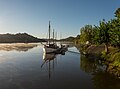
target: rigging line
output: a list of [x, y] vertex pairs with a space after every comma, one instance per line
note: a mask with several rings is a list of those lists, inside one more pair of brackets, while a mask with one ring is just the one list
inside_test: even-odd
[[48, 38], [48, 32], [47, 30], [47, 34], [46, 38]]
[[78, 54], [81, 54], [78, 52], [68, 50], [67, 52]]

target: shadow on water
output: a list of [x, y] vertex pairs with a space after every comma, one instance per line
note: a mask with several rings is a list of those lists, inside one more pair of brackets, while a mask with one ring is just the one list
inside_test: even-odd
[[81, 55], [80, 61], [81, 60], [80, 66], [83, 71], [87, 73], [90, 73], [92, 76], [92, 81], [94, 85], [94, 88], [97, 89], [120, 89], [120, 79], [113, 75], [107, 72], [107, 67], [106, 69], [107, 66], [103, 64], [101, 63], [103, 62], [101, 62], [99, 57], [95, 58], [91, 58], [90, 56], [90, 58], [85, 56], [86, 55]]

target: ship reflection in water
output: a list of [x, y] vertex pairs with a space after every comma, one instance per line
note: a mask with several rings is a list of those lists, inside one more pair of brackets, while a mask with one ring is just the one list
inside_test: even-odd
[[[47, 68], [48, 66], [49, 79], [51, 78], [51, 70], [54, 70], [54, 64], [55, 58], [57, 61], [56, 56], [57, 55], [53, 53], [47, 54], [44, 52], [43, 54], [43, 58], [44, 62], [42, 63], [41, 68], [46, 64], [47, 66], [48, 64]], [[51, 64], [51, 62], [52, 62], [52, 63]]]

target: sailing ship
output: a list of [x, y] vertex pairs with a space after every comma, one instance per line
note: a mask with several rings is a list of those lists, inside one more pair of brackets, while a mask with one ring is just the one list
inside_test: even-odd
[[52, 37], [53, 41], [52, 43], [51, 40], [51, 33], [50, 35], [51, 30], [50, 21], [49, 22], [49, 35], [48, 44], [44, 45], [43, 52], [47, 54], [52, 53], [56, 53], [57, 51], [58, 49], [59, 51], [59, 48], [56, 43], [55, 41], [54, 43], [54, 29], [53, 32], [53, 39]]

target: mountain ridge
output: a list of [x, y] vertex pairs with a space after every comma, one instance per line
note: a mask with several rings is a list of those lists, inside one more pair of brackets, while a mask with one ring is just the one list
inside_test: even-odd
[[0, 34], [0, 43], [30, 43], [41, 42], [45, 42], [46, 40], [45, 39], [41, 39], [33, 36], [27, 33], [20, 33], [12, 34], [8, 33], [6, 34]]

